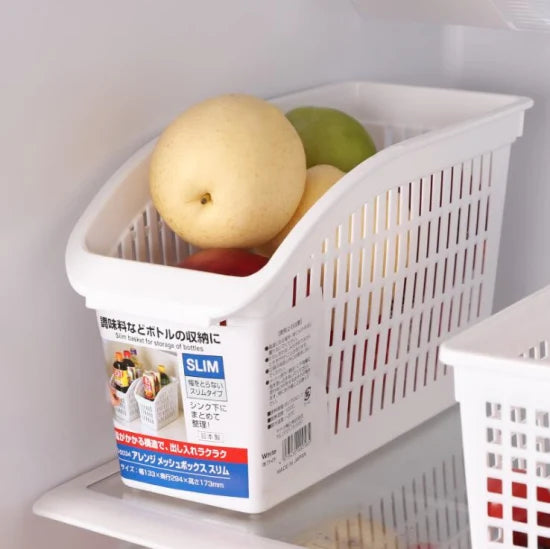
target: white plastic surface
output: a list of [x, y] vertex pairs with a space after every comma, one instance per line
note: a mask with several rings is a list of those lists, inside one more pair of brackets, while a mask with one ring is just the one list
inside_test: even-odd
[[457, 399], [460, 403], [465, 461], [473, 546], [491, 548], [520, 547], [547, 549], [550, 545], [550, 286], [517, 303], [445, 342], [441, 348], [442, 361], [454, 367]]
[[[243, 331], [273, 314], [305, 306], [321, 291], [324, 312], [315, 319], [323, 339], [321, 359], [314, 367], [326, 386], [315, 428], [327, 437], [323, 455], [313, 463], [304, 459], [300, 470], [261, 492], [261, 478], [251, 487], [250, 501], [181, 492], [182, 497], [256, 513], [264, 510], [388, 442], [452, 404], [452, 378], [438, 360], [438, 343], [448, 334], [488, 315], [491, 309], [510, 146], [522, 132], [523, 112], [533, 103], [528, 99], [500, 95], [353, 82], [330, 85], [287, 96], [275, 101], [285, 110], [301, 105], [325, 105], [343, 109], [359, 119], [370, 131], [381, 151], [348, 173], [309, 210], [263, 269], [250, 277], [238, 278], [173, 268], [175, 263], [193, 250], [165, 226], [149, 202], [147, 179], [148, 158], [154, 142], [142, 149], [118, 171], [91, 203], [74, 230], [67, 249], [67, 270], [73, 286], [85, 296], [90, 307], [176, 322], [187, 322], [194, 326], [224, 322], [229, 326], [242, 326]], [[242, 360], [243, 378], [255, 379], [256, 364]], [[263, 433], [259, 430], [247, 434], [256, 446]], [[254, 394], [264, 390], [262, 382], [249, 388]], [[250, 416], [264, 414], [250, 403]]]
[[506, 28], [522, 30], [550, 31], [550, 5], [547, 0], [462, 0], [458, 2], [453, 0], [439, 0], [435, 2], [431, 0], [351, 0], [359, 12], [367, 19], [379, 17], [408, 21], [428, 21], [434, 23], [448, 25], [465, 25], [479, 27]]
[[[295, 547], [294, 540], [310, 541], [314, 549], [373, 549], [371, 528], [363, 529], [363, 540], [352, 543], [351, 536], [359, 523], [376, 522], [379, 526], [377, 539], [385, 549], [407, 549], [426, 548], [429, 543], [433, 549], [466, 549], [470, 548], [458, 411], [454, 408], [395, 441], [379, 451], [260, 516], [240, 514], [128, 488], [121, 483], [117, 462], [113, 461], [52, 490], [35, 502], [34, 511], [39, 515], [129, 541], [147, 547], [166, 549], [185, 547], [196, 549], [279, 549]], [[341, 528], [339, 544], [331, 541], [334, 531], [321, 543], [312, 543], [337, 520], [349, 525], [349, 536]]]

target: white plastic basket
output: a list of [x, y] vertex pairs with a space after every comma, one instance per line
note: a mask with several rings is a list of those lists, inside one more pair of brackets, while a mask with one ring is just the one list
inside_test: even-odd
[[142, 425], [150, 429], [159, 430], [173, 421], [178, 417], [178, 406], [179, 384], [176, 378], [170, 378], [171, 382], [160, 389], [153, 401], [145, 398], [143, 391], [143, 381], [140, 377], [139, 383], [135, 391], [135, 396], [139, 409], [139, 415]]
[[114, 407], [114, 416], [117, 421], [127, 423], [131, 422], [138, 418], [139, 416], [138, 404], [135, 395], [136, 389], [140, 380], [136, 379], [130, 385], [126, 393], [117, 390], [116, 394], [119, 400], [119, 404]]
[[465, 466], [473, 547], [499, 548], [508, 547], [550, 548], [550, 287], [547, 287], [445, 342], [441, 349], [441, 358], [455, 370], [456, 399], [460, 402]]
[[[510, 147], [522, 132], [524, 111], [533, 103], [529, 99], [493, 94], [359, 82], [332, 84], [274, 100], [284, 111], [303, 104], [340, 108], [363, 122], [381, 150], [347, 174], [320, 199], [298, 223], [262, 270], [244, 279], [171, 267], [194, 250], [167, 228], [151, 204], [148, 189], [148, 161], [155, 142], [148, 143], [117, 172], [94, 199], [71, 234], [66, 256], [68, 276], [75, 289], [86, 297], [87, 306], [103, 312], [207, 330], [231, 342], [224, 347], [225, 379], [232, 405], [233, 431], [226, 437], [232, 446], [248, 449], [248, 498], [235, 498], [152, 487], [132, 480], [129, 485], [247, 512], [261, 512], [411, 429], [453, 403], [452, 377], [438, 359], [438, 343], [450, 333], [488, 315], [491, 309]], [[311, 439], [304, 459], [269, 475], [260, 456], [273, 448], [285, 455], [272, 431], [266, 431], [265, 416], [273, 411], [273, 384], [261, 365], [270, 358], [271, 342], [295, 321], [310, 329], [305, 381], [298, 389], [307, 396], [295, 406]]]

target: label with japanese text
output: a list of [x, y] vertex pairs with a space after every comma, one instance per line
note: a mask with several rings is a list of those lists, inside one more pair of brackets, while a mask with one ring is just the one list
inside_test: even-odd
[[[98, 323], [105, 350], [107, 376], [110, 380], [111, 398], [122, 478], [168, 488], [223, 496], [249, 498], [249, 435], [252, 430], [247, 424], [250, 416], [246, 400], [247, 388], [242, 386], [240, 372], [241, 360], [237, 358], [251, 332], [243, 334], [241, 330], [226, 326], [198, 329], [155, 321], [148, 321], [114, 313], [98, 312]], [[129, 377], [129, 387], [121, 387], [119, 370]], [[145, 390], [145, 380], [150, 390]]]
[[316, 321], [322, 317], [321, 296], [312, 294], [297, 306], [272, 319], [267, 327], [264, 349], [264, 360], [266, 384], [265, 389], [266, 394], [265, 425], [266, 433], [264, 447], [261, 455], [262, 465], [267, 474], [271, 475], [274, 483], [280, 475], [301, 463], [312, 463], [306, 458], [322, 454], [321, 448], [328, 440], [323, 417], [324, 377], [324, 364], [320, 364], [321, 346], [324, 339]]
[[[318, 459], [327, 440], [326, 421], [321, 420], [327, 413], [324, 386], [325, 365], [319, 363], [324, 339], [317, 323], [323, 316], [320, 293], [311, 294], [289, 309], [252, 322], [219, 325], [203, 328], [145, 319], [98, 310], [98, 324], [104, 347], [106, 375], [109, 380], [121, 474], [124, 479], [161, 488], [227, 497], [250, 498], [271, 491], [285, 489], [282, 476], [291, 470], [298, 475], [307, 474], [312, 459]], [[125, 372], [130, 386], [122, 387], [116, 372]]]
[[185, 377], [186, 396], [191, 399], [196, 399], [220, 401], [227, 401], [227, 394], [223, 362], [223, 356], [202, 355], [183, 353], [183, 369]]
[[208, 494], [245, 498], [249, 497], [247, 449], [230, 448], [201, 445], [138, 434], [117, 428], [115, 430], [120, 467], [122, 477], [168, 488], [192, 491]]

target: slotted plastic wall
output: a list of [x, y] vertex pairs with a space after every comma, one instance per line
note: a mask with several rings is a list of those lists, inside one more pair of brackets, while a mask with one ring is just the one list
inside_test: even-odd
[[307, 273], [298, 275], [298, 299], [307, 297], [308, 285], [318, 283], [322, 286], [324, 300], [330, 313], [326, 316], [328, 340], [326, 363], [326, 391], [330, 396], [335, 434], [380, 413], [386, 408], [446, 376], [448, 370], [438, 361], [437, 344], [448, 334], [474, 321], [487, 311], [482, 309], [482, 302], [490, 211], [492, 157], [490, 153], [469, 160], [461, 164], [394, 187], [364, 203], [327, 236]]
[[[497, 383], [494, 392], [488, 393], [485, 399], [461, 405], [475, 408], [475, 410], [466, 412], [469, 419], [477, 412], [478, 422], [467, 426], [465, 450], [471, 515], [476, 517], [473, 521], [473, 543], [482, 542], [484, 547], [524, 547], [540, 549], [550, 548], [550, 404], [535, 403], [521, 390], [514, 395], [510, 387], [498, 392], [501, 385]], [[472, 445], [474, 437], [477, 448], [473, 449]]]
[[460, 402], [467, 486], [473, 546], [491, 548], [526, 547], [532, 549], [550, 549], [550, 398], [549, 360], [550, 289], [546, 288], [468, 330], [445, 343], [443, 354], [446, 361], [454, 367], [457, 386], [457, 398]]

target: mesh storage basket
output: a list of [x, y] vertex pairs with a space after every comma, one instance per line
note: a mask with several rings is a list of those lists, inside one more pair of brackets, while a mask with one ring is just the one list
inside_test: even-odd
[[457, 399], [460, 403], [465, 465], [473, 547], [501, 548], [508, 547], [550, 548], [550, 388], [550, 288], [546, 288], [489, 318], [446, 342], [442, 348], [442, 357], [446, 363], [452, 365], [455, 373]]
[[[192, 442], [207, 441], [247, 450], [246, 489], [238, 496], [156, 487], [132, 479], [129, 485], [253, 513], [268, 508], [411, 429], [454, 403], [451, 372], [438, 359], [438, 345], [446, 336], [488, 315], [491, 309], [511, 143], [522, 133], [524, 111], [532, 104], [529, 99], [493, 94], [350, 81], [320, 87], [273, 100], [285, 111], [301, 105], [328, 106], [344, 110], [362, 122], [372, 135], [380, 152], [358, 165], [321, 197], [293, 229], [263, 269], [248, 277], [240, 278], [174, 268], [175, 264], [196, 250], [170, 231], [151, 204], [148, 188], [148, 168], [154, 140], [135, 154], [100, 191], [76, 225], [67, 248], [67, 271], [72, 284], [86, 299], [87, 306], [98, 311], [102, 336], [122, 319], [152, 330], [182, 361], [182, 386], [187, 433]], [[191, 406], [201, 386], [226, 402], [223, 422], [208, 431], [193, 423]], [[223, 375], [204, 385], [208, 367]]]

